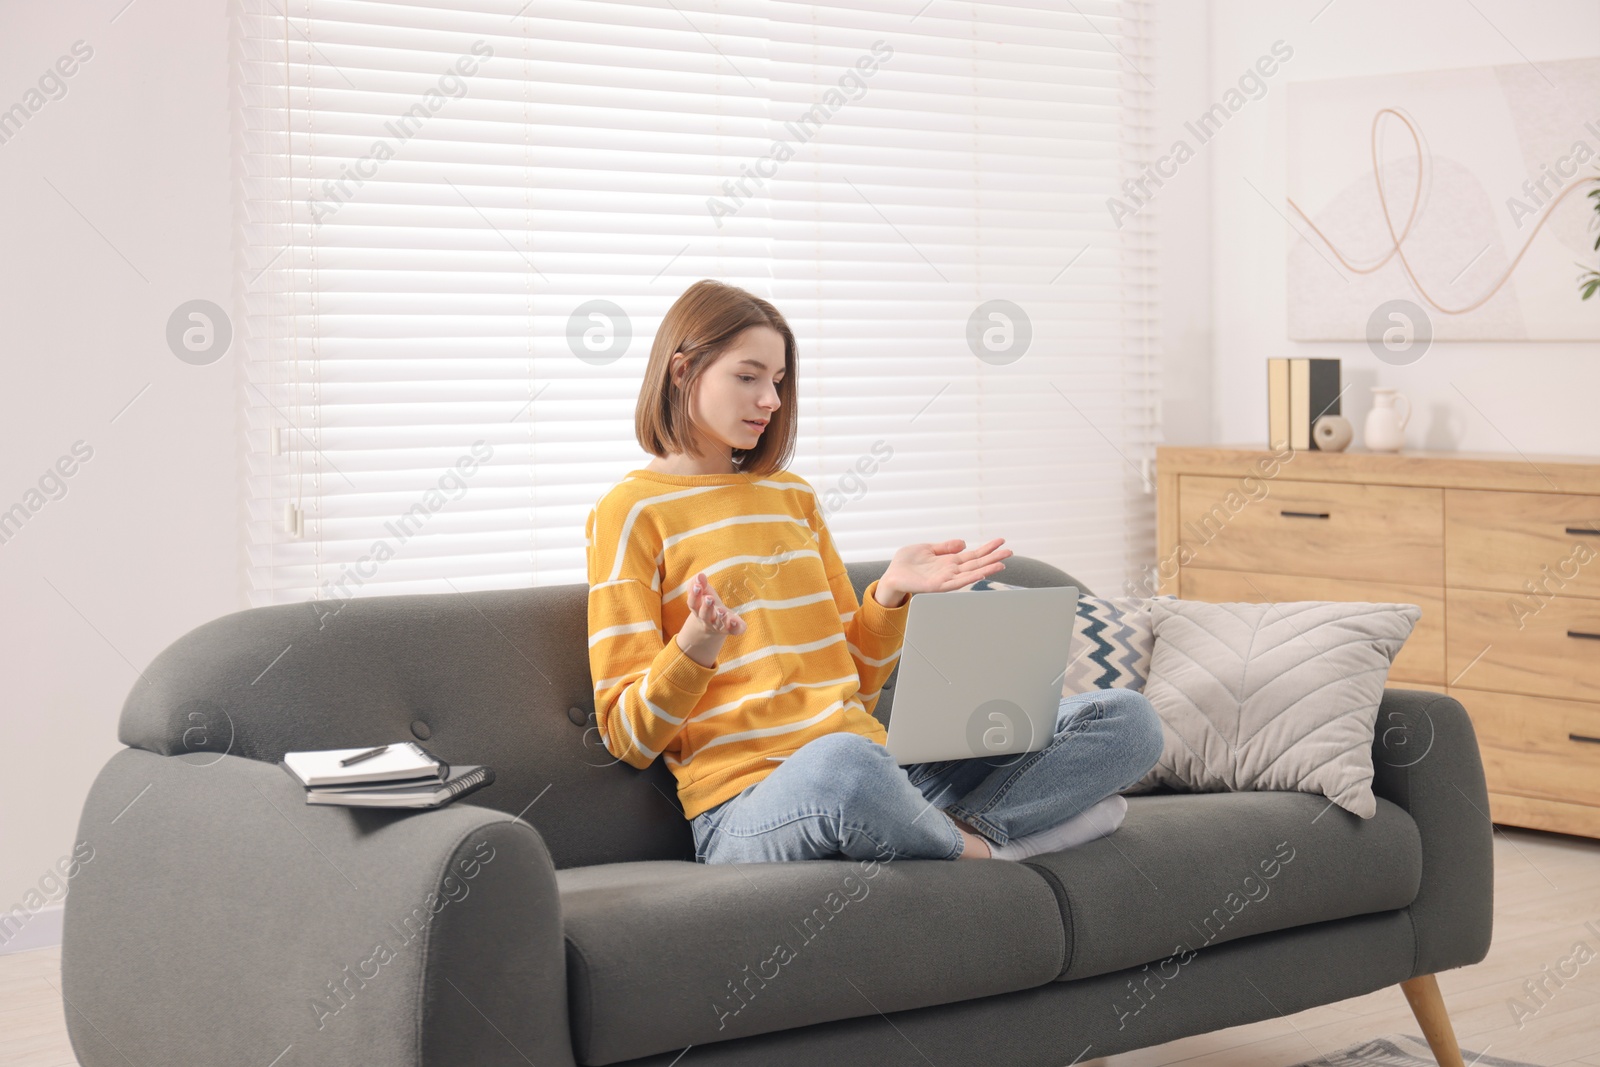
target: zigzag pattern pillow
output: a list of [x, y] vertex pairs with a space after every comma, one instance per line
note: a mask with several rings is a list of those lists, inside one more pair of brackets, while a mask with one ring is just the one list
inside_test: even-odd
[[[1149, 674], [1153, 648], [1152, 599], [1173, 600], [1172, 595], [1153, 598], [1124, 597], [1106, 598], [1081, 595], [1078, 602], [1069, 662], [1063, 682], [1062, 696], [1070, 696], [1099, 689], [1122, 688], [1142, 691]], [[975, 591], [1027, 588], [981, 578], [966, 589]]]

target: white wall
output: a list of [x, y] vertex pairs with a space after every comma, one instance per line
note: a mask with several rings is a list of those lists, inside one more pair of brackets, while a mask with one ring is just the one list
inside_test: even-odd
[[122, 703], [144, 668], [161, 649], [196, 625], [241, 607], [233, 377], [240, 344], [210, 367], [177, 360], [165, 344], [166, 319], [179, 303], [203, 297], [230, 308], [229, 61], [225, 0], [114, 0], [70, 3], [0, 0], [0, 110], [17, 103], [77, 40], [94, 52], [65, 83], [66, 95], [44, 103], [0, 149], [0, 383], [0, 510], [20, 502], [50, 466], [81, 439], [94, 453], [0, 550], [0, 663], [4, 684], [0, 795], [0, 912], [19, 905], [75, 843], [82, 800], [101, 765], [120, 747], [115, 731]]
[[[1195, 157], [1162, 184], [1138, 214], [1150, 213], [1156, 221], [1158, 270], [1161, 281], [1161, 421], [1164, 444], [1203, 444], [1213, 441], [1212, 383], [1211, 188], [1210, 167], [1203, 157]], [[1151, 82], [1156, 86], [1156, 122], [1152, 141], [1158, 146], [1169, 146], [1183, 134], [1183, 123], [1191, 118], [1210, 89], [1207, 5], [1193, 0], [1158, 0]]]
[[1362, 342], [1297, 343], [1286, 340], [1285, 99], [1284, 80], [1303, 80], [1600, 55], [1600, 5], [1590, 0], [1340, 0], [1210, 0], [1210, 98], [1206, 107], [1277, 39], [1286, 40], [1295, 53], [1272, 80], [1266, 97], [1246, 104], [1205, 147], [1211, 168], [1214, 353], [1213, 443], [1265, 443], [1265, 358], [1288, 355], [1341, 358], [1346, 382], [1355, 381], [1343, 409], [1356, 425], [1358, 444], [1372, 385], [1397, 387], [1411, 398], [1417, 412], [1408, 430], [1408, 449], [1595, 454], [1600, 451], [1600, 422], [1594, 411], [1600, 392], [1600, 343], [1436, 342], [1420, 361], [1404, 367], [1381, 363]]

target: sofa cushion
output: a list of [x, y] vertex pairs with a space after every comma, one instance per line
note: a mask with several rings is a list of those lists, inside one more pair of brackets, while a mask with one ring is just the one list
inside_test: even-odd
[[[1062, 696], [1069, 696], [1101, 689], [1124, 688], [1142, 691], [1149, 674], [1153, 643], [1152, 599], [1173, 600], [1174, 596], [1164, 595], [1153, 598], [1127, 597], [1102, 598], [1080, 592], [1069, 650], [1069, 662], [1063, 677]], [[999, 590], [1028, 588], [984, 578], [965, 588], [970, 591]]]
[[1287, 791], [1153, 795], [1127, 797], [1127, 815], [1117, 833], [1063, 852], [1038, 855], [1024, 863], [1049, 880], [1060, 904], [1069, 958], [1058, 979], [1071, 980], [1149, 963], [1163, 965], [1162, 977], [1169, 978], [1205, 946], [1295, 926], [1406, 907], [1419, 891], [1422, 864], [1420, 835], [1410, 815], [1394, 803], [1378, 797], [1374, 818], [1362, 819], [1321, 796]]
[[1064, 967], [1065, 945], [1060, 909], [1050, 886], [1033, 871], [1017, 863], [920, 860], [858, 861], [843, 859], [783, 863], [713, 864], [642, 860], [557, 871], [566, 941], [573, 1050], [580, 1064], [607, 1064], [684, 1047], [852, 1017], [886, 1013], [1038, 987], [1052, 981]]
[[1178, 790], [1297, 790], [1325, 795], [1364, 819], [1373, 816], [1373, 730], [1391, 663], [1419, 619], [1421, 608], [1412, 604], [1315, 601], [1275, 603], [1214, 603], [1174, 600], [1151, 602], [1154, 644], [1145, 693], [1163, 722], [1164, 749], [1153, 768], [1127, 791], [1138, 792], [1148, 785], [1166, 785]]

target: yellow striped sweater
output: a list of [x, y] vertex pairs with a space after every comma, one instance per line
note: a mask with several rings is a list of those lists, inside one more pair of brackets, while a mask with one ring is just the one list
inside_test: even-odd
[[[589, 652], [598, 728], [609, 753], [644, 769], [660, 754], [676, 777], [684, 814], [690, 819], [759, 781], [780, 764], [765, 757], [790, 753], [815, 737], [848, 730], [884, 744], [887, 732], [871, 712], [901, 653], [910, 596], [898, 608], [885, 608], [875, 600], [876, 580], [859, 602], [823, 519], [815, 492], [805, 479], [786, 470], [769, 474], [672, 475], [641, 469], [632, 471], [593, 505], [586, 522]], [[713, 667], [704, 667], [684, 653], [675, 638], [689, 614], [688, 584], [699, 572], [748, 626], [743, 634], [726, 638]]]

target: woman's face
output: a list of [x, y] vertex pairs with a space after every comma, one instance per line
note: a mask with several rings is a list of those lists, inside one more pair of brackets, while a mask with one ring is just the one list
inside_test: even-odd
[[[719, 453], [755, 448], [781, 403], [777, 386], [786, 374], [784, 340], [778, 332], [767, 326], [753, 326], [742, 331], [728, 349], [700, 376], [690, 411], [703, 443]], [[673, 381], [681, 383], [684, 369], [683, 356], [674, 355]]]

